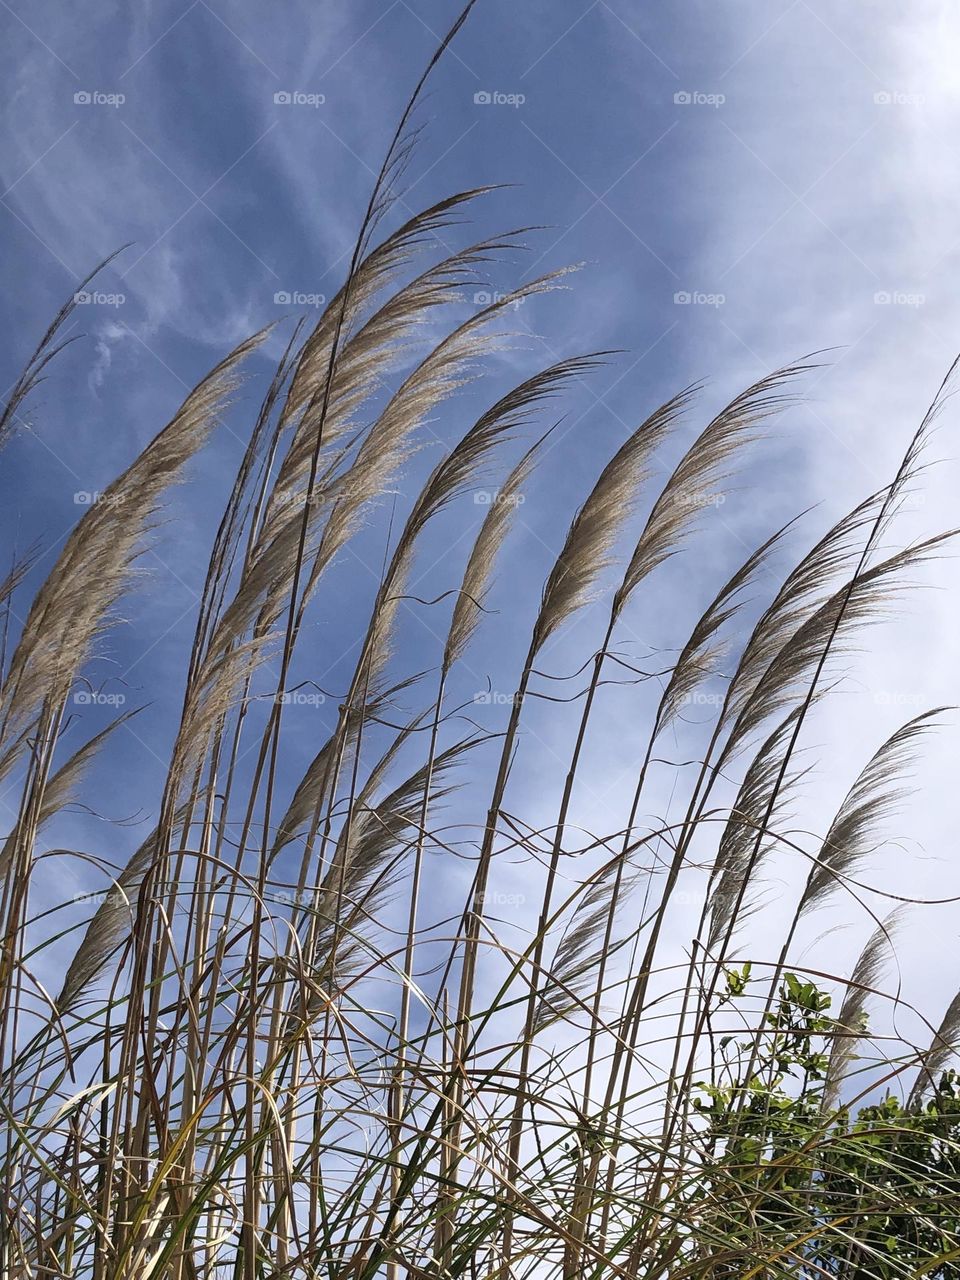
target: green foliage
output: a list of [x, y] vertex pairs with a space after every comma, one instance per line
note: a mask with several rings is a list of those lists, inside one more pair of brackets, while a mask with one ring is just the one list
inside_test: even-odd
[[[834, 1113], [825, 1112], [823, 1087], [832, 1036], [849, 1032], [827, 1015], [832, 999], [826, 991], [792, 973], [785, 974], [776, 1010], [767, 1012], [760, 1037], [724, 1046], [722, 1083], [698, 1082], [693, 1107], [706, 1124], [698, 1139], [704, 1182], [684, 1208], [698, 1222], [693, 1237], [708, 1235], [710, 1224], [725, 1241], [707, 1275], [719, 1277], [743, 1275], [744, 1259], [781, 1259], [774, 1265], [761, 1267], [757, 1275], [834, 1275], [892, 1280], [921, 1272], [945, 1279], [960, 1276], [960, 1262], [953, 1261], [960, 1225], [960, 1076], [953, 1070], [944, 1072], [922, 1105], [909, 1109], [890, 1091], [877, 1102], [846, 1105]], [[747, 988], [742, 973], [732, 975], [731, 994], [743, 996]], [[737, 1253], [737, 1261], [724, 1261], [729, 1252]]]

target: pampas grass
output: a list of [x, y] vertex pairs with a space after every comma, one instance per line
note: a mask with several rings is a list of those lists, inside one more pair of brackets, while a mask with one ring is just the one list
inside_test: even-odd
[[[88, 675], [171, 487], [205, 443], [262, 333], [224, 359], [77, 526], [45, 580], [33, 588], [28, 555], [2, 584], [11, 643], [0, 672], [0, 770], [17, 801], [0, 853], [2, 1275], [120, 1280], [358, 1280], [471, 1276], [471, 1280], [956, 1275], [958, 1190], [948, 1068], [960, 1034], [960, 997], [918, 1043], [871, 1035], [864, 1010], [880, 1003], [898, 917], [879, 922], [858, 906], [858, 892], [903, 795], [903, 772], [943, 709], [917, 714], [851, 770], [848, 794], [811, 855], [795, 837], [808, 769], [805, 729], [840, 677], [837, 660], [951, 535], [896, 546], [896, 510], [954, 385], [950, 372], [887, 487], [867, 497], [784, 570], [810, 520], [788, 522], [703, 588], [694, 625], [646, 670], [632, 668], [617, 649], [618, 627], [655, 606], [651, 590], [696, 593], [684, 561], [710, 533], [711, 496], [802, 390], [811, 359], [771, 372], [702, 424], [698, 389], [637, 409], [635, 430], [595, 468], [545, 582], [511, 580], [511, 616], [491, 612], [492, 586], [549, 443], [569, 390], [613, 356], [591, 353], [540, 369], [481, 410], [416, 487], [414, 462], [443, 403], [460, 411], [505, 343], [510, 305], [557, 289], [566, 272], [534, 280], [462, 320], [463, 294], [520, 241], [509, 232], [432, 261], [433, 232], [450, 233], [485, 189], [457, 193], [385, 233], [424, 76], [403, 116], [372, 194], [343, 285], [311, 330], [297, 325], [267, 386], [212, 544], [170, 752], [146, 839], [109, 877], [85, 863], [92, 903], [79, 920], [65, 898], [35, 911], [37, 878], [54, 858], [41, 833], [84, 785], [90, 762], [114, 749], [128, 712], [69, 752], [62, 743], [66, 701]], [[373, 521], [386, 490], [400, 492], [369, 617], [358, 630], [333, 727], [302, 756], [289, 727], [297, 690], [319, 687], [323, 659], [304, 640], [309, 621], [338, 606], [330, 571]], [[549, 823], [531, 821], [510, 781], [537, 744], [521, 732], [532, 696], [557, 697], [552, 647], [589, 608], [604, 635], [559, 699], [577, 704], [574, 729], [555, 765], [557, 800]], [[610, 797], [602, 829], [586, 832], [573, 820], [585, 759], [610, 745], [600, 690], [615, 680], [643, 728], [624, 794]], [[806, 977], [792, 955], [798, 923], [827, 903], [844, 903], [866, 941], [850, 977]], [[528, 648], [495, 723], [478, 723], [452, 696], [466, 661], [478, 666], [525, 617]], [[430, 533], [481, 489], [489, 505], [439, 599], [419, 599], [415, 575]], [[758, 895], [772, 866], [802, 884], [772, 956], [758, 953], [751, 936]], [[67, 305], [41, 340], [0, 419], [0, 437], [19, 419], [57, 352]], [[404, 610], [429, 615], [431, 636], [411, 663], [395, 639]], [[884, 1126], [856, 1108], [895, 1089], [908, 1101]], [[651, 770], [669, 768], [671, 811], [649, 818]], [[676, 912], [678, 884], [692, 871], [705, 889], [698, 912]], [[708, 685], [710, 722], [689, 737], [683, 712]], [[653, 456], [690, 430], [693, 442], [664, 477]], [[913, 1008], [911, 992], [887, 993], [885, 1024]], [[527, 905], [504, 917], [511, 876], [522, 875]], [[431, 348], [411, 364], [412, 347], [429, 322]], [[690, 758], [664, 760], [668, 730]]]

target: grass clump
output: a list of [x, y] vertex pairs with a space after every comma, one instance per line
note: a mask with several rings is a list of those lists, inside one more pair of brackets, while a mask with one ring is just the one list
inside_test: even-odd
[[[652, 462], [698, 412], [694, 388], [652, 408], [597, 475], [530, 612], [528, 650], [495, 726], [464, 730], [451, 694], [459, 666], [508, 624], [484, 603], [565, 391], [606, 357], [588, 353], [541, 369], [489, 405], [447, 448], [391, 533], [379, 583], [329, 735], [297, 766], [289, 708], [318, 675], [304, 627], [338, 603], [326, 594], [330, 573], [385, 492], [403, 484], [428, 422], [498, 350], [511, 304], [559, 283], [546, 275], [458, 320], [463, 292], [514, 237], [487, 239], [437, 259], [430, 246], [483, 191], [461, 192], [383, 231], [422, 80], [399, 126], [366, 212], [343, 286], [311, 330], [296, 329], [266, 389], [213, 542], [154, 825], [124, 866], [102, 876], [97, 902], [76, 921], [66, 900], [38, 913], [31, 892], [50, 862], [42, 833], [78, 792], [86, 766], [128, 718], [126, 713], [70, 754], [62, 734], [72, 692], [84, 678], [170, 485], [206, 441], [261, 333], [229, 354], [78, 524], [13, 633], [0, 684], [0, 774], [18, 801], [2, 850], [2, 1269], [6, 1276], [268, 1280], [560, 1276], [564, 1279], [960, 1276], [960, 1086], [949, 1062], [960, 1031], [960, 997], [920, 1046], [871, 1035], [865, 1006], [880, 997], [896, 919], [877, 920], [847, 981], [801, 971], [791, 954], [799, 923], [834, 897], [853, 901], [914, 750], [942, 711], [918, 714], [877, 747], [814, 848], [783, 821], [802, 796], [804, 728], [836, 679], [836, 659], [948, 536], [894, 547], [895, 516], [954, 381], [951, 369], [889, 483], [838, 521], [784, 574], [774, 568], [797, 535], [792, 522], [764, 539], [706, 593], [694, 628], [649, 670], [628, 669], [617, 641], [656, 573], [688, 591], [681, 553], [709, 533], [710, 497], [770, 420], [797, 395], [810, 360], [771, 373], [715, 413], [664, 478]], [[603, 639], [575, 677], [573, 733], [557, 766], [557, 806], [547, 825], [513, 811], [510, 784], [532, 698], [555, 695], [550, 646], [585, 609], [603, 610]], [[630, 792], [603, 830], [586, 833], [571, 819], [584, 760], [604, 730], [597, 694], [609, 682], [655, 681]], [[501, 481], [444, 602], [417, 601], [414, 571], [428, 531], [495, 473]], [[802, 866], [802, 884], [771, 958], [744, 951], [763, 883], [781, 866]], [[446, 610], [446, 628], [421, 670], [402, 666], [394, 649], [399, 616], [404, 608]], [[69, 305], [56, 319], [13, 391], [0, 425], [7, 432], [56, 351]], [[518, 930], [504, 927], [497, 905], [505, 868], [520, 864], [527, 904]], [[711, 709], [690, 764], [664, 761], [692, 703]], [[411, 367], [404, 352], [425, 318], [442, 334]], [[672, 771], [670, 812], [651, 817], [654, 772]], [[18, 603], [32, 566], [18, 562], [0, 590]], [[449, 799], [464, 778], [483, 806], [473, 825], [467, 801]], [[50, 954], [67, 957], [58, 987], [42, 982]], [[467, 885], [451, 910], [447, 886]]]

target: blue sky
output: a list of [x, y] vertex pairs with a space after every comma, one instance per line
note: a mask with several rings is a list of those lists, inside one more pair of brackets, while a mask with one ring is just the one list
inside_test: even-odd
[[[627, 0], [480, 0], [416, 117], [424, 129], [401, 195], [401, 213], [465, 186], [511, 184], [475, 207], [475, 236], [528, 225], [530, 252], [493, 275], [490, 288], [507, 288], [519, 275], [584, 263], [567, 291], [516, 309], [519, 345], [465, 401], [476, 409], [536, 365], [586, 350], [621, 351], [571, 398], [521, 521], [494, 603], [502, 610], [501, 642], [461, 674], [466, 698], [487, 680], [509, 688], [540, 590], [570, 514], [625, 433], [679, 386], [705, 378], [702, 414], [760, 374], [815, 349], [836, 348], [805, 384], [809, 403], [790, 412], [723, 498], [714, 531], [685, 553], [681, 594], [658, 581], [627, 622], [636, 645], [677, 643], [716, 573], [798, 509], [820, 502], [797, 546], [886, 478], [960, 344], [958, 194], [953, 152], [960, 122], [960, 15], [948, 0], [830, 4], [820, 0], [678, 0], [666, 7]], [[22, 547], [38, 539], [46, 567], [83, 508], [75, 496], [100, 490], [172, 414], [188, 388], [236, 342], [265, 323], [306, 309], [339, 284], [371, 184], [405, 97], [457, 6], [432, 0], [287, 1], [266, 7], [239, 0], [174, 0], [133, 6], [0, 0], [5, 118], [0, 164], [5, 386], [56, 308], [98, 260], [129, 242], [75, 318], [86, 339], [64, 354], [35, 404], [31, 423], [3, 456], [3, 530]], [[154, 701], [91, 775], [96, 806], [115, 818], [154, 812], [156, 788], [210, 537], [280, 335], [251, 366], [256, 379], [169, 505], [170, 518], [143, 562], [149, 584], [130, 599], [90, 678], [135, 700]], [[815, 791], [826, 810], [885, 732], [922, 706], [957, 701], [956, 568], [947, 562], [927, 575], [942, 591], [924, 593], [908, 617], [869, 638], [846, 701], [816, 725], [825, 762]], [[344, 685], [351, 625], [372, 593], [385, 528], [374, 524], [333, 581], [337, 604], [315, 617], [310, 653], [331, 688]], [[929, 750], [923, 775], [931, 790], [908, 824], [927, 854], [910, 875], [919, 892], [957, 891], [951, 775], [955, 730]], [[936, 443], [941, 465], [904, 525], [911, 535], [956, 519], [956, 417], [948, 414]], [[551, 754], [569, 751], [569, 720], [537, 714], [532, 725], [539, 747], [516, 783], [536, 812]], [[602, 823], [623, 775], [600, 740], [587, 765], [578, 821]], [[556, 671], [571, 670], [588, 651], [601, 615], [587, 611], [550, 655]], [[423, 595], [452, 586], [449, 529], [420, 566]], [[613, 742], [639, 741], [635, 708], [613, 692], [601, 708]], [[914, 971], [923, 973], [954, 930], [945, 914], [911, 941]], [[409, 617], [401, 630], [401, 659], [424, 667], [433, 635], [424, 618]], [[106, 828], [78, 814], [62, 841], [102, 841]], [[118, 859], [137, 827], [107, 836]]]

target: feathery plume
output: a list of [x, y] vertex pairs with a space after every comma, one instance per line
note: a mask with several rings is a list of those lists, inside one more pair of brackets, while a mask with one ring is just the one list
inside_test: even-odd
[[822, 1106], [824, 1113], [833, 1110], [838, 1103], [843, 1082], [865, 1032], [866, 1026], [866, 998], [870, 990], [876, 988], [891, 954], [892, 940], [901, 918], [899, 913], [894, 913], [877, 927], [868, 940], [855, 965], [846, 987], [846, 992], [833, 1032], [833, 1040], [824, 1079]]
[[897, 729], [872, 756], [847, 794], [829, 828], [817, 860], [811, 868], [798, 910], [801, 916], [819, 906], [841, 882], [853, 874], [874, 849], [879, 838], [879, 828], [909, 792], [896, 784], [902, 773], [912, 762], [919, 737], [933, 726], [934, 719], [947, 709], [941, 707], [920, 714]]
[[571, 616], [592, 600], [598, 578], [610, 563], [615, 541], [638, 501], [640, 488], [649, 475], [649, 461], [691, 399], [692, 390], [688, 389], [674, 397], [659, 408], [632, 433], [605, 466], [591, 492], [571, 524], [563, 547], [544, 586], [540, 608], [533, 634], [531, 652], [534, 657], [554, 632]]
[[908, 1108], [917, 1108], [927, 1088], [937, 1083], [937, 1078], [946, 1067], [948, 1062], [960, 1051], [960, 991], [958, 991], [949, 1004], [937, 1029], [929, 1047], [922, 1057], [922, 1066], [911, 1091], [908, 1102]]
[[[59, 559], [35, 597], [0, 696], [1, 743], [18, 734], [34, 719], [42, 702], [53, 709], [62, 705], [75, 674], [88, 655], [93, 641], [106, 626], [109, 613], [127, 586], [140, 541], [158, 511], [161, 496], [193, 454], [202, 446], [235, 383], [237, 366], [263, 341], [266, 329], [240, 345], [191, 392], [173, 419], [120, 477], [105, 489], [100, 501], [90, 507], [68, 539]], [[0, 750], [0, 776], [9, 769], [16, 754], [16, 740], [13, 749]]]
[[614, 611], [617, 616], [638, 584], [664, 561], [678, 551], [712, 496], [711, 490], [728, 472], [728, 466], [736, 451], [753, 438], [759, 426], [795, 399], [780, 390], [800, 373], [815, 366], [801, 363], [780, 369], [758, 381], [734, 398], [705, 428], [674, 470], [655, 503], [636, 546], [614, 600]]
[[861, 627], [878, 621], [897, 593], [910, 584], [898, 580], [904, 572], [934, 557], [953, 533], [948, 531], [903, 549], [861, 573], [830, 596], [800, 623], [773, 658], [745, 697], [722, 754], [724, 761], [734, 755], [759, 727], [794, 701], [808, 676], [821, 660], [829, 639], [834, 657], [848, 645], [851, 633]]

